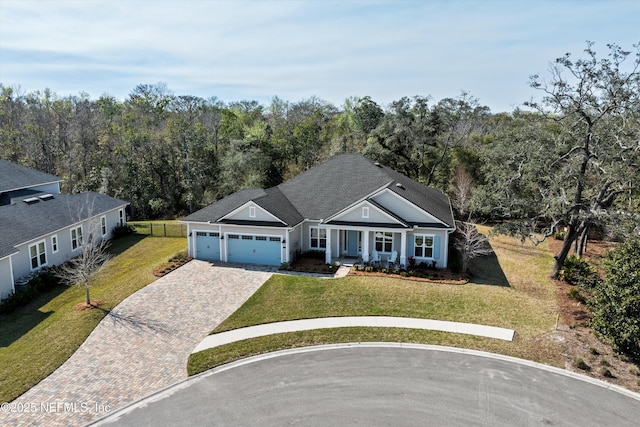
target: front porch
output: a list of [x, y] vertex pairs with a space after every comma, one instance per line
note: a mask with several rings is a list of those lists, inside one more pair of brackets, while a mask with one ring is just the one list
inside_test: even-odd
[[[402, 267], [407, 266], [407, 229], [402, 229], [382, 227], [363, 227], [349, 226], [337, 227], [325, 226], [326, 232], [325, 261], [328, 265], [337, 262], [354, 264], [359, 262], [386, 265], [391, 261]], [[395, 260], [391, 259], [395, 256]]]

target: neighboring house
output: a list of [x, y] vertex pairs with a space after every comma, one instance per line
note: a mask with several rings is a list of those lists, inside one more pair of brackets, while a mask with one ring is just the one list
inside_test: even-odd
[[416, 262], [435, 263], [440, 269], [447, 266], [449, 234], [456, 230], [449, 198], [441, 192], [419, 183], [385, 166], [356, 154], [338, 155], [275, 187], [264, 189], [244, 189], [226, 197], [184, 218], [183, 222], [187, 223], [189, 255], [195, 258], [231, 262], [276, 265], [293, 261], [297, 254], [311, 250], [324, 251], [326, 263], [345, 257], [361, 258], [365, 262], [372, 261], [372, 255], [378, 255], [383, 262], [396, 254], [398, 263], [406, 266], [410, 257], [415, 257]]
[[92, 192], [69, 195], [60, 193], [60, 178], [15, 164], [0, 160], [0, 300], [15, 292], [16, 283], [43, 267], [57, 265], [79, 254], [82, 242], [85, 238], [110, 239], [113, 228], [126, 223], [125, 208], [128, 203], [111, 197]]

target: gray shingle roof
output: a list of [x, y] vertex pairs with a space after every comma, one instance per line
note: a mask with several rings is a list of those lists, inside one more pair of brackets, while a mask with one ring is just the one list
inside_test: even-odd
[[32, 203], [26, 203], [22, 200], [26, 198], [36, 197], [45, 193], [26, 190], [13, 193], [9, 204], [0, 206], [0, 258], [16, 252], [15, 246], [67, 227], [93, 216], [100, 215], [108, 211], [126, 206], [127, 202], [94, 192], [87, 192], [73, 195], [55, 194], [46, 200], [39, 199]]
[[0, 160], [0, 193], [26, 188], [29, 188], [34, 186], [63, 181], [56, 176], [2, 160]]
[[191, 214], [184, 218], [183, 221], [204, 222], [215, 222], [235, 209], [252, 200], [260, 198], [266, 195], [266, 191], [262, 189], [249, 188], [241, 190], [223, 198], [210, 205]]
[[256, 189], [245, 189], [224, 198], [183, 219], [187, 221], [214, 222], [243, 204], [251, 200], [284, 221], [291, 227], [304, 219], [324, 220], [357, 202], [366, 198], [379, 190], [386, 188], [401, 196], [429, 213], [450, 227], [455, 226], [448, 197], [440, 191], [421, 184], [383, 165], [379, 165], [359, 154], [340, 154], [277, 186], [266, 190]]

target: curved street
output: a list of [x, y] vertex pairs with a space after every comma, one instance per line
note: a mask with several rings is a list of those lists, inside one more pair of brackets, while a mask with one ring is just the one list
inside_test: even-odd
[[246, 425], [277, 426], [294, 424], [318, 426], [351, 425], [383, 425], [512, 426], [516, 425], [635, 426], [640, 418], [640, 395], [587, 377], [527, 361], [479, 352], [432, 346], [389, 344], [351, 344], [308, 348], [274, 353], [230, 364], [192, 378], [111, 414], [95, 425], [142, 426], [168, 425], [177, 426], [220, 425]]

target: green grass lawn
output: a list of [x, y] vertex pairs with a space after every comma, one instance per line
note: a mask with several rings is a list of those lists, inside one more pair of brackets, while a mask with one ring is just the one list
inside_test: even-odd
[[133, 235], [114, 241], [110, 249], [114, 256], [96, 277], [91, 288], [91, 299], [101, 301], [100, 309], [75, 311], [73, 306], [84, 301], [84, 288], [76, 286], [59, 288], [39, 297], [27, 306], [11, 314], [0, 316], [0, 397], [0, 402], [10, 401], [23, 393], [48, 375], [69, 358], [97, 325], [106, 313], [131, 294], [157, 279], [152, 273], [153, 268], [175, 254], [186, 249], [186, 238], [165, 238], [143, 237]]
[[476, 279], [465, 285], [444, 285], [381, 277], [353, 276], [330, 280], [295, 276], [275, 275], [260, 288], [246, 303], [219, 326], [214, 333], [264, 323], [288, 320], [330, 316], [387, 315], [467, 322], [516, 329], [516, 336], [513, 342], [449, 333], [391, 328], [343, 328], [280, 334], [243, 341], [200, 352], [190, 357], [188, 367], [189, 373], [193, 374], [236, 359], [279, 349], [326, 343], [376, 341], [396, 341], [458, 346], [500, 353], [556, 365], [561, 363], [559, 351], [554, 342], [543, 338], [554, 326], [557, 312], [554, 285], [548, 278], [553, 259], [545, 244], [538, 247], [524, 246], [515, 240], [505, 237], [496, 237], [491, 242], [497, 257], [475, 260], [471, 267]]

